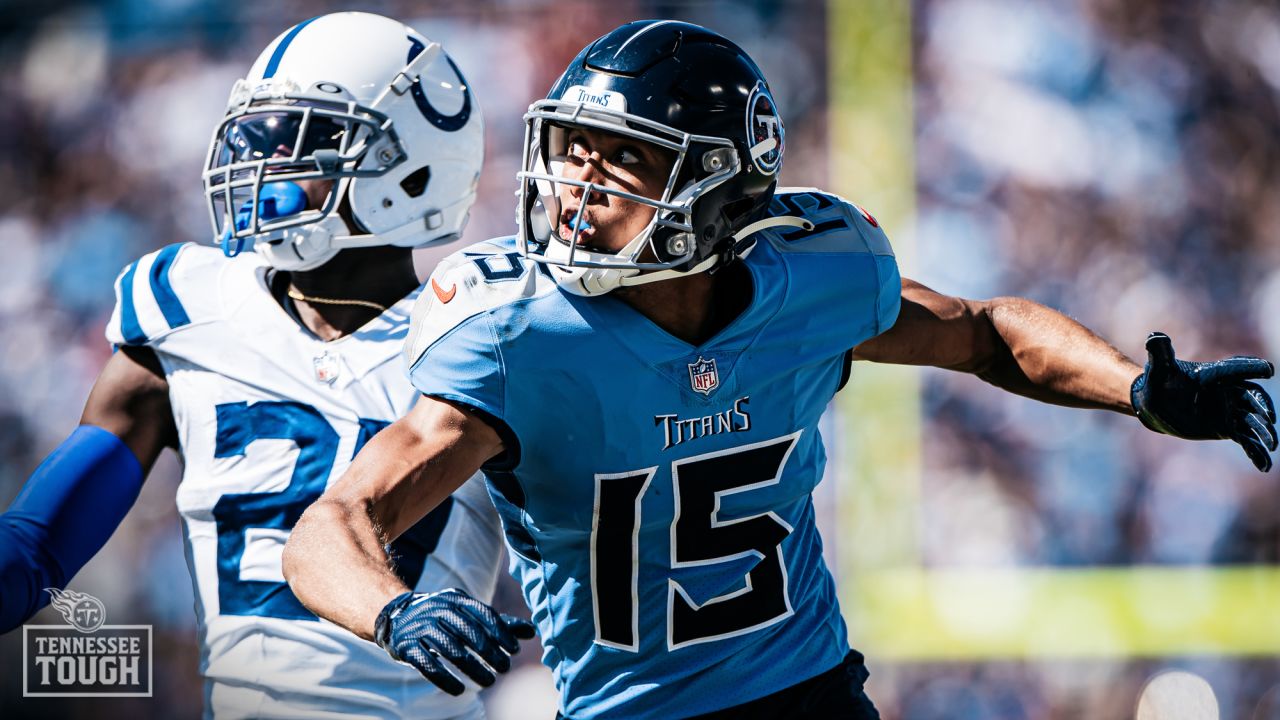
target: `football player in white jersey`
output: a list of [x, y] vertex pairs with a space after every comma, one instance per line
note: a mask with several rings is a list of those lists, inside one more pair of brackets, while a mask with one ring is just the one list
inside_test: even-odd
[[[169, 245], [125, 267], [116, 284], [117, 302], [106, 335], [117, 348], [91, 392], [78, 429], [40, 466], [0, 522], [0, 632], [14, 628], [47, 602], [43, 588], [62, 588], [105, 542], [136, 498], [143, 478], [165, 446], [179, 450], [186, 466], [176, 495], [196, 597], [206, 716], [227, 717], [375, 717], [472, 718], [484, 715], [474, 686], [438, 689], [376, 646], [314, 616], [292, 595], [281, 574], [281, 550], [296, 520], [376, 432], [408, 411], [419, 397], [398, 358], [420, 288], [411, 248], [458, 238], [473, 202], [484, 150], [481, 111], [459, 70], [438, 45], [397, 21], [365, 13], [336, 13], [299, 23], [276, 38], [232, 90], [226, 115], [215, 130], [203, 179], [218, 246]], [[531, 625], [495, 614], [451, 587], [488, 600], [497, 582], [501, 540], [495, 512], [477, 478], [388, 547], [395, 572], [407, 586], [427, 593], [463, 637], [486, 631], [500, 639], [486, 661], [500, 671]], [[473, 669], [471, 676], [486, 685], [493, 675]]]

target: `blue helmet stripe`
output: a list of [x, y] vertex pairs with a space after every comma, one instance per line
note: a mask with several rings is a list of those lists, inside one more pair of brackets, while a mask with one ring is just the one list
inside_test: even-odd
[[138, 320], [133, 296], [134, 278], [138, 264], [138, 260], [128, 266], [120, 281], [120, 293], [121, 333], [127, 345], [146, 345], [147, 337], [143, 331]]
[[190, 323], [190, 319], [170, 283], [169, 272], [172, 263], [183, 246], [182, 244], [174, 244], [166, 247], [159, 252], [150, 270], [150, 286], [158, 305], [170, 328], [175, 329]]
[[276, 72], [286, 50], [302, 29], [319, 17], [317, 16], [296, 25], [284, 36], [276, 47], [268, 63], [263, 75], [263, 79], [272, 78]]

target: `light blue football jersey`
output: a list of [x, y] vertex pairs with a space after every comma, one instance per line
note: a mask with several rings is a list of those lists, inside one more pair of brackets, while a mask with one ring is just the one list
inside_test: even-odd
[[849, 650], [832, 577], [824, 563], [810, 494], [823, 474], [825, 456], [818, 419], [844, 379], [848, 350], [889, 328], [897, 318], [902, 284], [889, 242], [872, 217], [838, 197], [813, 190], [780, 191], [770, 211], [807, 217], [814, 228], [763, 230], [746, 261], [755, 293], [748, 309], [700, 347], [676, 339], [614, 296], [582, 298], [560, 290], [545, 268], [524, 261], [511, 237], [472, 246], [440, 264], [416, 307], [406, 351], [414, 385], [425, 394], [466, 403], [495, 420], [509, 451], [485, 470], [512, 555], [512, 570], [534, 615], [567, 717], [683, 718], [760, 698], [835, 667]]

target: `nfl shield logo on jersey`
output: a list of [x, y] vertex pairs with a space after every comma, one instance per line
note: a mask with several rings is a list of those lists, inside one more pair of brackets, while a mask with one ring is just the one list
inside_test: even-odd
[[313, 358], [313, 362], [315, 373], [315, 377], [318, 382], [325, 383], [332, 385], [337, 379], [340, 371], [339, 358], [326, 351], [319, 356]]
[[720, 385], [715, 358], [708, 360], [699, 356], [698, 360], [688, 365], [692, 389], [704, 395], [708, 395]]

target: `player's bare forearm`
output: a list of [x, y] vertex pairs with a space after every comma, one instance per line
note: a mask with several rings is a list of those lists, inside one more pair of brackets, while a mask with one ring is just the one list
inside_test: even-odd
[[137, 458], [146, 474], [165, 447], [177, 447], [177, 433], [170, 404], [168, 382], [155, 352], [148, 347], [122, 347], [110, 359], [99, 376], [86, 402], [80, 421], [82, 425], [92, 425], [111, 432], [127, 445]]
[[1103, 408], [1131, 414], [1130, 389], [1134, 381], [1142, 372], [1142, 368], [1082, 324], [1055, 310], [1023, 298], [997, 298], [983, 304], [985, 316], [994, 328], [997, 338], [993, 352], [985, 369], [977, 373], [983, 379], [1010, 391], [1055, 404], [1082, 407]]
[[366, 639], [373, 639], [374, 622], [381, 608], [407, 589], [391, 567], [384, 547], [443, 501], [489, 459], [503, 450], [497, 435], [487, 424], [457, 406], [424, 397], [409, 414], [384, 429], [368, 442], [341, 478], [301, 516], [286, 545], [282, 563], [284, 575], [295, 595], [310, 610]]
[[363, 506], [323, 497], [308, 508], [291, 533], [282, 560], [283, 573], [293, 592], [308, 609], [367, 640], [372, 640], [374, 623], [377, 613], [388, 601], [407, 589], [390, 567], [379, 529]]
[[1078, 322], [1057, 311], [1024, 298], [1004, 297], [982, 302], [941, 295], [916, 282], [904, 279], [901, 311], [895, 327], [855, 348], [854, 358], [879, 362], [933, 366], [971, 373], [992, 384], [1015, 393], [1053, 404], [1131, 412], [1129, 388], [1143, 369]]

